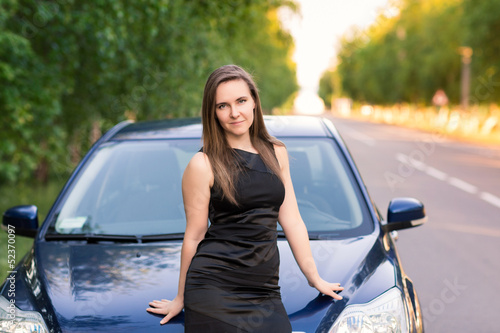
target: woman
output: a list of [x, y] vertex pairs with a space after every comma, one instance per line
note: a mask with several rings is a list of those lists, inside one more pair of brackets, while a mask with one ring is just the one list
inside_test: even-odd
[[[344, 290], [338, 283], [328, 283], [319, 276], [311, 252], [307, 231], [298, 209], [290, 175], [287, 151], [284, 144], [269, 135], [265, 127], [257, 88], [250, 75], [238, 66], [228, 65], [217, 69], [208, 78], [205, 88], [202, 108], [203, 140], [204, 146], [190, 161], [183, 175], [182, 187], [187, 223], [182, 249], [178, 294], [172, 301], [164, 300], [150, 302], [149, 312], [166, 315], [159, 323], [163, 324], [185, 309], [185, 332], [291, 332], [291, 326], [282, 303], [278, 283], [279, 257], [276, 230], [278, 221], [281, 225], [299, 266], [311, 286], [335, 299], [343, 299], [334, 292]], [[212, 224], [208, 228], [208, 218]]]

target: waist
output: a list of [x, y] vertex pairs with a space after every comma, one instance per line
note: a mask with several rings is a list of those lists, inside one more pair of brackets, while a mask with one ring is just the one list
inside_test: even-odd
[[202, 274], [226, 272], [230, 271], [235, 274], [244, 276], [247, 274], [272, 275], [276, 273], [279, 265], [279, 255], [276, 238], [259, 241], [251, 240], [246, 240], [230, 238], [210, 237], [202, 240], [199, 245], [190, 265], [190, 270], [197, 271]]
[[276, 222], [267, 224], [248, 222], [243, 223], [239, 222], [214, 222], [209, 227], [205, 235], [205, 240], [219, 240], [231, 242], [275, 242], [277, 238], [277, 227]]

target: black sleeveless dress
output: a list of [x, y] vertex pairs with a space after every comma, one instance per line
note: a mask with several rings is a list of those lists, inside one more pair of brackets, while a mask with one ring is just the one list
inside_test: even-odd
[[200, 242], [187, 273], [185, 288], [185, 332], [194, 332], [283, 333], [291, 333], [291, 327], [288, 317], [281, 301], [280, 289], [278, 285], [279, 273], [279, 255], [277, 245], [277, 220], [280, 207], [284, 199], [285, 189], [279, 178], [270, 171], [263, 162], [260, 155], [237, 149], [233, 149], [237, 163], [243, 167], [236, 185], [236, 198], [241, 206], [236, 206], [222, 198], [222, 193], [214, 186], [211, 191], [209, 217], [211, 224], [204, 239]]

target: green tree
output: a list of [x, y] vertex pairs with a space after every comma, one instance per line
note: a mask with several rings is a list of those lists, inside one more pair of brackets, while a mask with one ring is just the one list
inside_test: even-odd
[[58, 98], [60, 91], [60, 87], [51, 72], [50, 67], [46, 66], [33, 49], [29, 35], [23, 34], [21, 30], [15, 32], [7, 28], [22, 8], [16, 0], [0, 0], [0, 139], [0, 183], [32, 176], [35, 170], [41, 179], [46, 178], [49, 164], [59, 157], [63, 148], [61, 144], [64, 134], [56, 123], [56, 119], [60, 114], [61, 110]]
[[374, 24], [363, 31], [352, 32], [343, 38], [339, 54], [340, 63], [337, 70], [341, 78], [343, 91], [353, 99], [378, 104], [390, 104], [402, 102], [429, 104], [436, 90], [444, 89], [452, 102], [459, 102], [460, 59], [458, 49], [462, 42], [463, 30], [462, 23], [463, 9], [460, 1], [450, 0], [403, 0], [398, 3], [398, 15], [380, 15]]
[[331, 70], [326, 70], [322, 75], [320, 79], [319, 86], [318, 94], [320, 98], [322, 98], [327, 108], [332, 108], [331, 102], [334, 97], [340, 97], [341, 93], [338, 72]]
[[0, 39], [2, 47], [0, 51], [0, 108], [2, 115], [0, 182], [28, 178], [37, 169], [42, 178], [46, 178], [49, 165], [53, 172], [67, 173], [100, 133], [115, 123], [128, 118], [140, 120], [199, 115], [204, 82], [211, 71], [223, 64], [236, 63], [254, 72], [262, 92], [263, 107], [268, 110], [280, 105], [296, 90], [295, 71], [290, 55], [293, 46], [291, 37], [280, 28], [276, 13], [280, 6], [295, 6], [292, 1], [282, 0], [233, 1], [144, 0], [139, 2], [115, 0], [84, 2], [73, 0], [0, 0]]
[[497, 32], [500, 31], [500, 18], [498, 14], [500, 11], [500, 2], [493, 0], [463, 0], [464, 8], [465, 13], [463, 23], [466, 28], [464, 45], [473, 48], [472, 63], [471, 98], [471, 102], [476, 103], [500, 103], [500, 59], [498, 55], [500, 54], [500, 39]]

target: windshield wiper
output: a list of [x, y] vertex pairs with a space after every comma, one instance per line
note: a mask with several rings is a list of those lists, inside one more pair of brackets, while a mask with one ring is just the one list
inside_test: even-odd
[[[325, 240], [336, 239], [338, 238], [340, 234], [338, 233], [333, 232], [323, 233], [315, 233], [313, 232], [308, 234], [309, 238], [309, 240]], [[278, 231], [277, 236], [279, 238], [286, 239], [286, 237], [283, 231]]]
[[125, 235], [91, 234], [46, 234], [45, 237], [46, 240], [65, 240], [69, 241], [78, 240], [86, 241], [89, 243], [95, 243], [103, 241], [121, 242], [130, 243], [140, 243], [140, 238], [136, 236], [132, 235]]
[[309, 239], [312, 240], [327, 240], [338, 239], [338, 238], [340, 235], [341, 234], [334, 232], [323, 233], [325, 232], [321, 233], [309, 233]]
[[152, 242], [168, 240], [183, 240], [184, 238], [184, 233], [172, 233], [168, 234], [158, 234], [146, 235], [140, 236], [142, 242], [144, 243], [148, 242]]
[[171, 234], [166, 234], [140, 235], [122, 235], [100, 234], [46, 234], [44, 239], [51, 241], [51, 240], [72, 241], [76, 241], [81, 240], [90, 243], [106, 242], [107, 241], [123, 243], [141, 243], [154, 242], [168, 240], [183, 240], [184, 233], [173, 233]]

